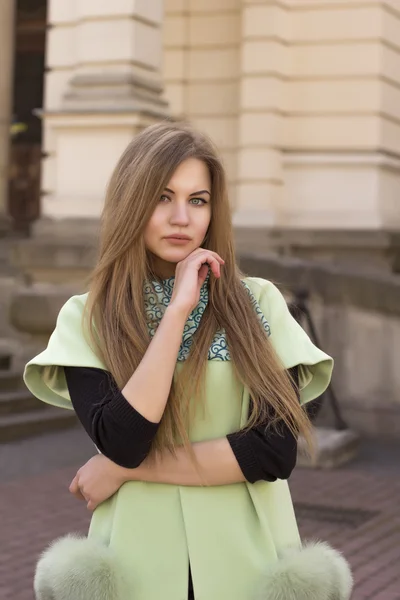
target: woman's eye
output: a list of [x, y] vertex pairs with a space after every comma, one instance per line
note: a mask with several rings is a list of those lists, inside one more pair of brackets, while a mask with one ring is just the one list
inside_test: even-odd
[[163, 194], [160, 198], [160, 202], [170, 201], [168, 200], [170, 200], [168, 196], [164, 195]]
[[207, 201], [201, 198], [192, 198], [191, 201], [196, 205], [207, 204]]

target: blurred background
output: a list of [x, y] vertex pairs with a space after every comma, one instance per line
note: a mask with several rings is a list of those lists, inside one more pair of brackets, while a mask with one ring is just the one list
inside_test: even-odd
[[0, 514], [6, 522], [0, 553], [0, 600], [32, 600], [31, 579], [37, 555], [52, 538], [71, 530], [86, 529], [89, 518], [84, 506], [69, 497], [67, 488], [78, 467], [93, 454], [93, 448], [70, 412], [44, 407], [24, 390], [21, 378], [24, 362], [45, 346], [60, 307], [71, 294], [81, 292], [95, 260], [100, 215], [106, 183], [121, 152], [140, 130], [165, 118], [186, 119], [211, 136], [220, 149], [227, 170], [237, 249], [241, 266], [247, 273], [271, 279], [285, 292], [294, 314], [318, 343], [336, 359], [333, 384], [314, 412], [319, 452], [313, 466], [299, 453], [299, 465], [292, 478], [292, 490], [303, 535], [328, 539], [350, 558], [356, 577], [354, 599], [400, 600], [400, 515], [400, 367], [400, 0], [23, 0], [0, 0]]

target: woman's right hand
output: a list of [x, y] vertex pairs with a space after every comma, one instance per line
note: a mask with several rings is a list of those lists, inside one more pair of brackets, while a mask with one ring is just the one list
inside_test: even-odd
[[219, 278], [221, 274], [221, 267], [225, 262], [217, 253], [203, 248], [198, 248], [176, 265], [175, 280], [170, 305], [185, 313], [187, 318], [198, 303], [200, 298], [200, 290], [207, 276], [209, 267], [216, 278]]
[[127, 470], [113, 462], [101, 453], [94, 456], [78, 470], [69, 487], [69, 491], [77, 498], [86, 501], [88, 510], [95, 510], [96, 507], [116, 493], [123, 484], [128, 480], [126, 476]]

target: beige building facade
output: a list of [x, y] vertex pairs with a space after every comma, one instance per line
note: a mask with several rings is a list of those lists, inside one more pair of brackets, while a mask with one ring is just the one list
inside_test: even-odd
[[[0, 223], [10, 221], [25, 235], [30, 231], [31, 237], [19, 242], [14, 251], [14, 265], [33, 285], [16, 288], [14, 275], [6, 280], [2, 275], [0, 226], [0, 306], [10, 306], [10, 327], [0, 319], [0, 340], [23, 331], [20, 364], [28, 350], [29, 336], [42, 346], [54, 327], [57, 312], [70, 293], [80, 289], [95, 260], [98, 225], [107, 181], [119, 156], [134, 135], [150, 124], [168, 118], [188, 120], [212, 137], [220, 149], [227, 171], [239, 255], [245, 271], [274, 280], [292, 292], [307, 289], [308, 301], [323, 347], [336, 358], [335, 383], [346, 418], [352, 427], [367, 434], [397, 436], [400, 431], [398, 357], [400, 345], [400, 69], [400, 0], [105, 0], [1, 0], [0, 9]], [[10, 139], [8, 132], [11, 121], [28, 121], [27, 131]]]
[[[43, 105], [41, 115], [43, 121], [41, 193], [41, 216], [55, 222], [73, 219], [97, 219], [101, 210], [106, 182], [119, 155], [134, 134], [150, 123], [168, 116], [187, 119], [211, 135], [221, 150], [228, 174], [235, 224], [242, 228], [281, 228], [315, 230], [396, 230], [400, 228], [400, 4], [395, 0], [115, 0], [48, 0]], [[1, 170], [0, 211], [7, 212], [7, 164], [13, 78], [13, 46], [12, 25], [17, 5], [16, 0], [3, 0], [0, 7], [1, 82], [0, 103], [0, 164]], [[33, 6], [36, 0], [21, 3]]]

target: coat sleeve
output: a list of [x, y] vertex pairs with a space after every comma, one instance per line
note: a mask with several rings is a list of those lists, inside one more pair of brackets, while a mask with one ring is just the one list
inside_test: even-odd
[[58, 316], [56, 326], [50, 338], [46, 349], [28, 362], [25, 368], [23, 377], [25, 384], [32, 394], [42, 401], [55, 406], [73, 410], [64, 372], [64, 366], [91, 367], [107, 370], [105, 366], [91, 347], [84, 332], [83, 315], [87, 294], [70, 298], [62, 308]]
[[121, 466], [128, 468], [137, 468], [150, 452], [152, 443], [158, 430], [159, 424], [148, 420], [130, 404], [119, 389], [111, 373], [98, 369], [82, 367], [64, 367], [65, 376], [69, 391], [72, 404], [79, 420], [99, 451], [111, 460]]
[[[245, 478], [250, 483], [263, 480], [272, 482], [278, 479], [288, 479], [296, 464], [297, 456], [297, 439], [292, 433], [286, 424], [282, 421], [278, 430], [268, 427], [266, 423], [262, 423], [244, 431], [233, 432], [227, 435], [228, 441]], [[293, 381], [293, 386], [299, 400], [298, 377], [298, 367], [293, 367], [290, 371]], [[249, 415], [252, 406], [250, 398]]]
[[298, 366], [299, 377], [300, 403], [304, 404], [320, 396], [327, 388], [331, 379], [333, 367], [333, 359], [314, 344], [307, 334], [290, 313], [286, 301], [281, 293], [275, 285], [266, 280], [258, 278], [247, 278], [246, 282], [257, 300], [261, 310], [270, 326], [270, 341], [283, 365], [287, 369]]

